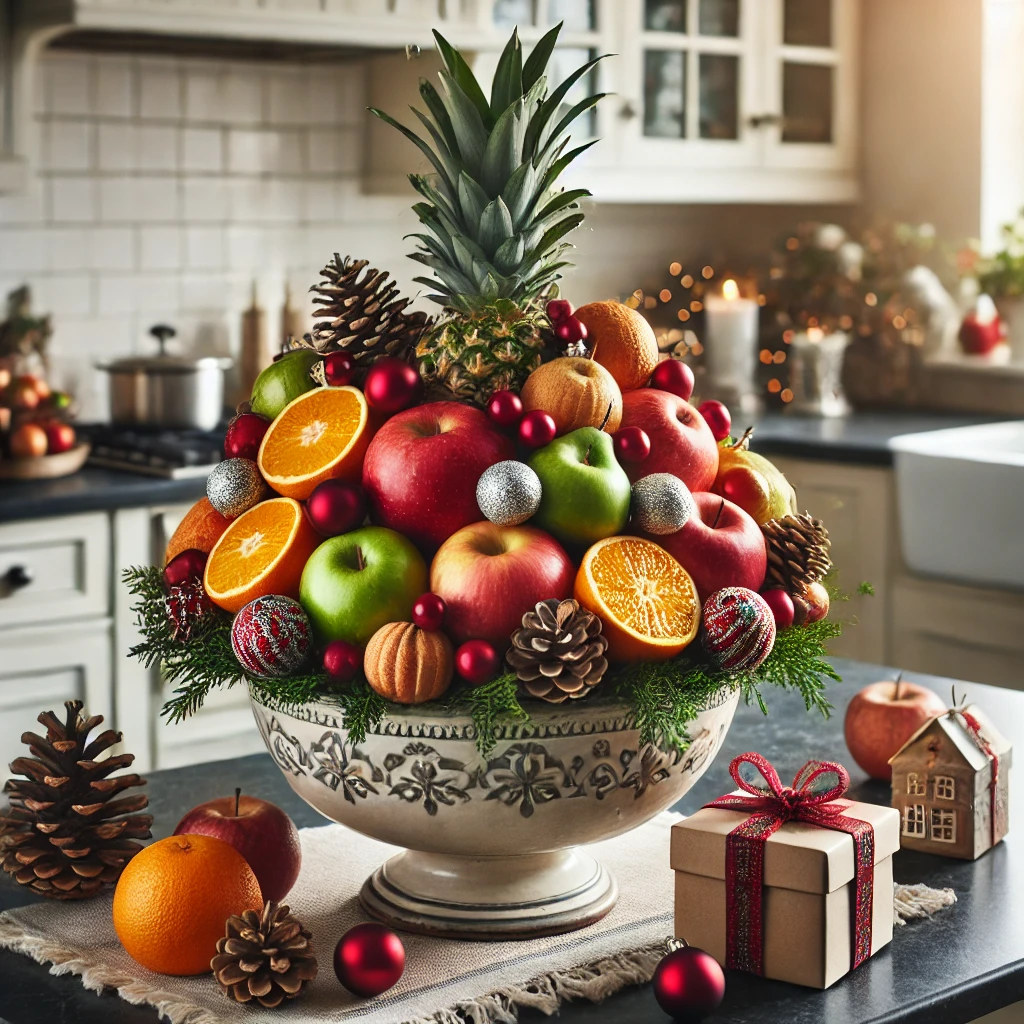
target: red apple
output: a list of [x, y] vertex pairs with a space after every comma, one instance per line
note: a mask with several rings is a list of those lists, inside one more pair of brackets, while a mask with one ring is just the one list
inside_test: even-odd
[[846, 712], [844, 730], [846, 744], [855, 762], [871, 777], [882, 780], [891, 780], [891, 768], [888, 761], [924, 723], [948, 710], [942, 698], [926, 686], [896, 680], [872, 683], [857, 693], [850, 702]]
[[226, 842], [235, 848], [248, 863], [259, 883], [264, 900], [280, 901], [288, 894], [297, 879], [301, 864], [301, 847], [298, 831], [289, 816], [276, 805], [255, 797], [243, 795], [237, 788], [234, 796], [220, 798], [198, 805], [184, 816], [175, 828], [174, 835], [195, 834], [210, 836]]
[[978, 298], [975, 307], [964, 316], [959, 332], [959, 339], [961, 346], [966, 353], [981, 355], [987, 354], [1002, 341], [1002, 324], [994, 302], [989, 296], [983, 295]]
[[482, 472], [495, 463], [515, 457], [515, 444], [479, 408], [452, 402], [435, 402], [409, 409], [392, 417], [379, 430], [368, 447], [363, 466], [363, 485], [369, 499], [372, 521], [402, 533], [427, 550], [434, 549], [460, 529], [481, 519], [476, 499], [477, 483]]
[[627, 463], [624, 467], [632, 482], [653, 473], [666, 472], [676, 475], [694, 492], [708, 491], [713, 484], [718, 470], [719, 450], [711, 431], [704, 419], [693, 406], [674, 394], [653, 388], [644, 388], [623, 393], [623, 412], [619, 430], [638, 426], [648, 435], [651, 448], [650, 455], [641, 462]]
[[715, 591], [728, 587], [741, 587], [756, 591], [760, 590], [766, 574], [767, 558], [764, 536], [755, 521], [735, 504], [717, 495], [707, 492], [695, 492], [693, 496], [698, 514], [691, 516], [680, 530], [673, 534], [648, 537], [676, 558], [693, 579], [702, 602]]
[[433, 559], [430, 579], [431, 591], [446, 603], [445, 630], [457, 644], [472, 639], [490, 640], [500, 652], [508, 648], [512, 632], [521, 626], [523, 616], [541, 600], [571, 597], [575, 573], [572, 562], [560, 544], [546, 532], [532, 526], [504, 527], [485, 520], [461, 529], [444, 543]]
[[60, 421], [52, 421], [44, 425], [48, 443], [47, 448], [48, 454], [56, 454], [68, 451], [76, 445], [76, 432], [70, 424]]

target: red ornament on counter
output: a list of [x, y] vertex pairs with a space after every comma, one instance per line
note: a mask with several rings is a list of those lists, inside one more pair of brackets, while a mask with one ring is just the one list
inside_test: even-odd
[[518, 425], [523, 416], [523, 404], [518, 394], [508, 390], [502, 390], [494, 393], [488, 402], [487, 411], [491, 419], [500, 426], [508, 428]]
[[792, 599], [786, 591], [779, 589], [772, 589], [763, 592], [761, 595], [773, 614], [777, 631], [786, 630], [794, 624], [795, 608]]
[[367, 514], [366, 495], [358, 484], [338, 479], [330, 479], [319, 484], [307, 500], [306, 508], [310, 521], [317, 531], [326, 537], [331, 537], [354, 530], [364, 522]]
[[414, 603], [412, 609], [412, 620], [415, 625], [427, 631], [436, 631], [442, 627], [447, 609], [445, 602], [439, 595], [429, 592], [420, 596]]
[[381, 924], [365, 923], [353, 927], [340, 938], [334, 953], [334, 969], [339, 982], [351, 993], [366, 998], [374, 997], [388, 990], [396, 984], [404, 972], [406, 952], [403, 943], [396, 933]]
[[169, 589], [183, 584], [191, 580], [201, 580], [204, 573], [208, 554], [196, 549], [189, 549], [182, 552], [170, 561], [164, 569], [163, 577], [165, 584]]
[[707, 400], [698, 407], [698, 412], [702, 415], [709, 427], [716, 441], [721, 441], [729, 437], [732, 425], [731, 416], [727, 407], [721, 402], [714, 400]]
[[464, 642], [455, 652], [455, 667], [458, 674], [473, 686], [482, 685], [495, 677], [500, 669], [500, 657], [493, 644], [485, 640], [475, 639]]
[[519, 426], [519, 436], [523, 444], [531, 448], [539, 448], [551, 442], [557, 434], [557, 427], [553, 418], [547, 413], [541, 410], [533, 410], [525, 415], [522, 419]]
[[344, 640], [333, 640], [326, 645], [323, 655], [323, 668], [332, 681], [339, 682], [349, 682], [361, 671], [363, 663], [363, 653], [361, 648]]
[[572, 304], [568, 300], [562, 299], [553, 299], [548, 302], [546, 306], [546, 312], [550, 320], [555, 324], [573, 315], [574, 310]]
[[715, 959], [702, 950], [687, 946], [668, 953], [661, 961], [656, 969], [652, 982], [656, 999], [662, 1010], [680, 1024], [695, 1024], [713, 1013], [722, 1002], [725, 991], [724, 971]]
[[271, 422], [256, 413], [248, 412], [234, 417], [227, 428], [224, 445], [225, 458], [243, 458], [256, 461], [261, 442]]
[[329, 386], [344, 386], [352, 383], [356, 373], [356, 362], [349, 352], [340, 351], [329, 353], [323, 360], [325, 378]]
[[695, 382], [693, 372], [687, 364], [680, 360], [670, 358], [659, 362], [652, 373], [650, 384], [654, 388], [673, 394], [688, 402], [693, 392]]
[[399, 412], [412, 404], [421, 390], [421, 380], [415, 368], [395, 357], [383, 357], [373, 364], [366, 377], [363, 389], [368, 403], [375, 410], [389, 415]]
[[629, 426], [620, 429], [612, 435], [615, 452], [620, 460], [633, 463], [642, 461], [650, 455], [651, 449], [651, 443], [649, 435], [641, 428], [637, 426]]

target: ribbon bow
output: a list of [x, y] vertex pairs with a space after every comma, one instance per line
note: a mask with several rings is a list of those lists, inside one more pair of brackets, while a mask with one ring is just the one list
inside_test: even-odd
[[857, 967], [870, 955], [874, 862], [874, 833], [871, 824], [845, 815], [849, 803], [840, 799], [848, 790], [850, 779], [845, 767], [833, 762], [808, 761], [797, 774], [791, 786], [783, 786], [777, 771], [765, 758], [753, 752], [740, 755], [731, 762], [729, 772], [744, 794], [728, 794], [709, 803], [706, 807], [750, 812], [750, 816], [728, 834], [726, 841], [726, 888], [727, 910], [726, 966], [764, 975], [762, 893], [765, 842], [788, 821], [801, 821], [852, 835], [855, 859], [852, 966]]

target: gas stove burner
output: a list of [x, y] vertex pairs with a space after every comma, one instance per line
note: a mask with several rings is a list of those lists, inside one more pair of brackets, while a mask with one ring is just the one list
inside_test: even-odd
[[222, 458], [224, 435], [222, 431], [207, 432], [195, 430], [142, 432], [108, 426], [86, 427], [83, 432], [93, 447], [87, 464], [169, 479], [204, 478]]

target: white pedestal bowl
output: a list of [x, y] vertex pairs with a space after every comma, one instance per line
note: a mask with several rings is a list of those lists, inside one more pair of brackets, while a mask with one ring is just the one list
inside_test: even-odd
[[473, 723], [466, 715], [397, 707], [359, 744], [351, 743], [334, 705], [313, 702], [285, 714], [252, 700], [255, 719], [270, 753], [297, 794], [326, 817], [405, 851], [387, 861], [364, 883], [360, 899], [367, 913], [401, 930], [474, 939], [506, 939], [568, 932], [599, 920], [612, 908], [618, 892], [615, 880], [582, 846], [633, 830], [681, 798], [702, 775], [719, 750], [738, 704], [739, 692], [723, 689], [690, 725], [686, 753], [642, 745], [628, 709], [607, 703], [531, 708], [531, 723], [503, 728], [495, 749], [484, 759], [475, 748]]

